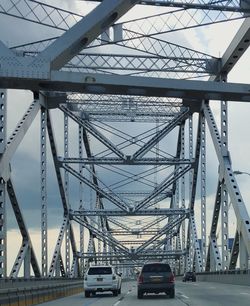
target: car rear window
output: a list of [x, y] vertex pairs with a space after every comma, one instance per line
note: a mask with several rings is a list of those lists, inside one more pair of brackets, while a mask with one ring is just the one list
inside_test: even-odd
[[148, 264], [143, 267], [142, 272], [171, 272], [171, 269], [169, 265], [167, 264]]
[[112, 274], [112, 268], [110, 267], [91, 267], [90, 269], [89, 267], [88, 275], [92, 275], [107, 274]]

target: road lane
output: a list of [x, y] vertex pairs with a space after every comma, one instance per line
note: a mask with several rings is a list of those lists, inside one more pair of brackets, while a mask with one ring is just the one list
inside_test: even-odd
[[153, 306], [157, 304], [157, 306], [182, 306], [237, 306], [240, 302], [240, 306], [250, 306], [250, 286], [244, 286], [204, 282], [194, 282], [196, 283], [189, 282], [183, 283], [180, 281], [176, 281], [176, 296], [174, 299], [170, 299], [166, 294], [157, 294], [159, 295], [152, 294], [144, 295], [142, 300], [137, 300], [137, 288], [135, 280], [129, 282], [123, 282], [122, 289], [122, 294], [115, 297], [110, 293], [97, 293], [96, 296], [92, 296], [89, 298], [85, 298], [83, 293], [57, 300], [41, 304], [44, 306], [118, 306]]

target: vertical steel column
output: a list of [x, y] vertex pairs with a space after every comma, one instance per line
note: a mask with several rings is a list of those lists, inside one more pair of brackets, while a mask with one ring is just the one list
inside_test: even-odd
[[[229, 233], [228, 232], [228, 193], [226, 185], [224, 183], [224, 178], [223, 181], [221, 193], [221, 245], [222, 245], [221, 249], [222, 269], [228, 269], [229, 264], [228, 237]], [[227, 102], [222, 100], [221, 105], [221, 148], [222, 156], [228, 156], [228, 111]], [[226, 76], [221, 80], [226, 83]]]
[[202, 270], [205, 271], [206, 261], [206, 127], [204, 114], [201, 114], [201, 127], [200, 125], [201, 133], [201, 155], [200, 159], [201, 173], [201, 245], [202, 265]]
[[42, 263], [42, 277], [47, 277], [48, 269], [48, 243], [47, 238], [48, 240], [47, 229], [47, 180], [46, 182], [47, 176], [47, 148], [46, 144], [47, 118], [47, 110], [43, 107], [41, 107], [41, 114], [40, 119], [41, 121], [40, 126], [41, 144], [40, 153], [41, 163], [40, 167], [41, 187], [41, 253], [42, 259], [41, 257]]
[[[100, 210], [99, 209], [101, 208], [100, 203], [100, 198], [98, 194], [96, 194], [96, 209]], [[99, 238], [97, 241], [97, 249], [98, 255], [102, 254], [101, 253], [101, 242]], [[97, 220], [98, 228], [101, 228], [101, 216], [97, 216]], [[99, 259], [97, 259], [100, 264], [100, 259], [101, 261], [100, 257], [97, 258]]]
[[[65, 234], [65, 265], [66, 275], [69, 275], [70, 273], [70, 226], [69, 221], [68, 223]], [[65, 113], [64, 116], [64, 154], [65, 158], [68, 158], [69, 154], [68, 149], [68, 134], [69, 130], [68, 125], [68, 117]], [[69, 202], [69, 175], [67, 171], [65, 170], [64, 176], [65, 186], [65, 194], [68, 204]]]
[[[187, 251], [189, 251], [187, 255], [186, 269], [190, 270], [192, 265], [193, 265], [193, 259], [194, 255], [193, 244], [192, 232], [189, 227], [188, 235], [189, 233], [190, 237], [188, 237], [189, 241], [190, 241], [189, 246], [190, 249]], [[193, 158], [193, 119], [192, 114], [189, 118], [189, 133], [188, 137], [189, 139], [189, 143], [188, 147], [189, 149], [189, 159], [192, 160]], [[191, 203], [192, 195], [192, 186], [193, 176], [193, 172], [194, 171], [190, 170], [189, 175], [189, 200]]]
[[[180, 128], [181, 128], [181, 156], [180, 154], [181, 159], [184, 159], [185, 157], [185, 123], [183, 123]], [[183, 175], [181, 179], [181, 208], [186, 208], [185, 201], [185, 175]], [[183, 251], [186, 247], [186, 223], [185, 219], [182, 223], [181, 230], [182, 228], [182, 236], [181, 234], [182, 240], [182, 249]], [[184, 273], [184, 269], [185, 270], [183, 257], [179, 257], [181, 258], [180, 266], [181, 264], [181, 273]]]
[[[178, 179], [176, 183], [175, 198], [174, 208], [179, 208], [180, 204], [179, 201], [180, 203], [180, 180]], [[181, 250], [180, 237], [180, 232], [178, 232], [176, 237], [174, 237], [173, 242], [173, 249], [176, 250]], [[175, 272], [176, 274], [178, 270], [178, 274], [180, 273], [179, 268], [179, 264], [180, 258], [174, 260], [174, 266]]]
[[30, 267], [31, 259], [31, 249], [29, 243], [28, 246], [24, 259], [24, 278], [29, 279], [31, 275], [31, 268], [30, 270], [31, 266]]
[[239, 248], [240, 270], [245, 270], [249, 268], [249, 263], [248, 265], [249, 259], [249, 255], [247, 251], [246, 244], [245, 246], [244, 240], [241, 233], [240, 232], [239, 239]]
[[[81, 159], [83, 156], [83, 150], [82, 141], [83, 137], [82, 128], [79, 124], [78, 138], [79, 150], [79, 158]], [[81, 181], [79, 181], [79, 210], [82, 211], [83, 209], [83, 182]], [[84, 226], [80, 224], [80, 253], [82, 254], [84, 254]], [[80, 259], [80, 276], [83, 276], [84, 274], [84, 259], [83, 255], [82, 255]], [[83, 168], [82, 164], [79, 164], [79, 171], [80, 175], [83, 175]]]
[[[6, 240], [7, 240], [6, 207], [6, 186], [1, 174], [0, 175], [0, 278], [3, 278], [7, 276], [7, 244]], [[7, 89], [0, 89], [0, 145], [0, 158], [5, 151], [6, 143], [6, 116], [7, 94]]]

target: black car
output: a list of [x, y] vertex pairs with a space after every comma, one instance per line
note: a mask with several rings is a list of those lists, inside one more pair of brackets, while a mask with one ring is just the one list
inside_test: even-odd
[[163, 292], [167, 294], [172, 298], [176, 297], [175, 296], [175, 278], [173, 273], [169, 264], [165, 263], [158, 262], [156, 263], [148, 263], [143, 266], [138, 278], [137, 282], [138, 286], [137, 295], [138, 299], [142, 299], [144, 293], [159, 293]]
[[196, 282], [196, 276], [195, 272], [189, 271], [190, 272], [186, 272], [183, 277], [183, 282], [189, 281]]

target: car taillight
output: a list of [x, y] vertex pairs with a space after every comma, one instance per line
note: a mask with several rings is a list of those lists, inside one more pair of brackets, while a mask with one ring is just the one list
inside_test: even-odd
[[116, 276], [114, 274], [112, 278], [114, 280], [116, 280]]
[[138, 279], [138, 283], [143, 283], [144, 279], [143, 281], [143, 276], [141, 275], [139, 275]]
[[173, 273], [171, 273], [169, 280], [170, 283], [174, 283], [175, 282], [175, 278]]
[[87, 281], [87, 276], [83, 279], [86, 281]]

